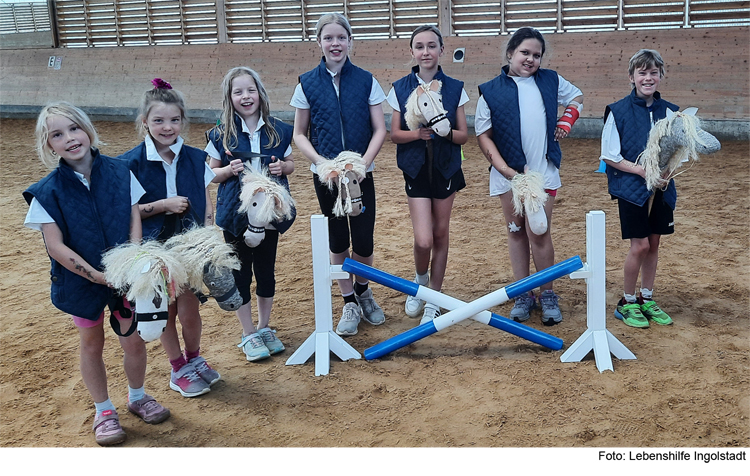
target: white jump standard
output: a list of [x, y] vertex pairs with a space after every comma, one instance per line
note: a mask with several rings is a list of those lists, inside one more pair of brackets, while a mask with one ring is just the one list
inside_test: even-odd
[[594, 351], [596, 365], [601, 374], [604, 370], [613, 370], [611, 353], [621, 360], [636, 359], [635, 355], [628, 349], [613, 335], [606, 328], [606, 302], [605, 215], [603, 211], [590, 211], [586, 216], [586, 263], [582, 269], [570, 274], [571, 279], [585, 279], [587, 286], [587, 329], [561, 356], [561, 362], [578, 362], [590, 352]]
[[316, 331], [286, 360], [286, 365], [296, 365], [303, 364], [315, 353], [315, 376], [328, 375], [330, 367], [330, 351], [343, 360], [360, 359], [361, 355], [342, 338], [333, 331], [333, 321], [331, 291], [332, 280], [349, 278], [349, 273], [342, 271], [340, 265], [330, 265], [329, 242], [327, 219], [324, 215], [312, 215], [311, 220], [311, 231], [315, 313]]
[[[437, 299], [441, 302], [433, 301], [437, 304], [452, 310], [445, 314], [365, 350], [365, 359], [370, 360], [380, 357], [480, 313], [487, 312], [481, 316], [476, 316], [475, 319], [557, 350], [562, 349], [562, 341], [539, 331], [498, 316], [497, 318], [486, 310], [509, 300], [539, 286], [580, 269], [583, 265], [580, 257], [575, 256], [468, 303], [453, 299], [445, 300], [446, 296], [414, 283], [365, 266], [353, 260], [347, 259], [342, 266], [343, 270], [359, 275], [407, 294], [427, 300]], [[522, 332], [527, 335], [520, 335], [513, 331]]]

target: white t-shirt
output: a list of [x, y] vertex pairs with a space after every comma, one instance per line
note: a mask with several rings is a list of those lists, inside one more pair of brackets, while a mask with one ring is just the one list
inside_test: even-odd
[[[547, 148], [546, 119], [546, 112], [541, 94], [533, 77], [526, 78], [510, 76], [516, 83], [518, 91], [519, 110], [521, 111], [520, 125], [522, 146], [529, 170], [536, 171], [543, 174], [545, 180], [544, 189], [555, 190], [561, 187], [559, 169], [546, 159]], [[475, 113], [475, 132], [477, 136], [492, 128], [490, 109], [482, 96], [479, 97]], [[558, 74], [559, 79], [557, 104], [567, 105], [576, 97], [582, 95], [581, 90]], [[490, 173], [490, 196], [501, 195], [511, 190], [511, 182], [493, 167]]]
[[[299, 109], [310, 109], [310, 105], [302, 88], [301, 83], [298, 83], [296, 87], [289, 105]], [[386, 98], [382, 89], [373, 75], [373, 79], [370, 93], [368, 99], [369, 106], [381, 104]], [[339, 95], [339, 90], [334, 80], [336, 73], [335, 73], [327, 69], [326, 70], [331, 76], [331, 80], [337, 95]], [[374, 170], [374, 160], [367, 170], [368, 173]], [[311, 164], [310, 169], [313, 173], [317, 173], [315, 165]], [[342, 135], [342, 143], [344, 142], [343, 131], [343, 124], [341, 125]]]
[[[32, 230], [42, 231], [42, 224], [54, 223], [54, 220], [37, 200], [33, 198], [23, 224]], [[145, 191], [139, 182], [130, 171], [130, 185], [131, 207], [136, 204], [145, 193]], [[73, 171], [79, 180], [90, 190], [90, 185], [83, 174]]]
[[[251, 148], [250, 152], [255, 153], [261, 153], [260, 136], [259, 132], [265, 123], [262, 117], [259, 118], [258, 123], [254, 131], [250, 131], [244, 120], [240, 117], [242, 128], [241, 134], [242, 133], [248, 134], [250, 142]], [[213, 142], [209, 141], [204, 150], [211, 159], [220, 160], [220, 153], [214, 146]], [[261, 165], [260, 158], [256, 157], [251, 159], [251, 166], [257, 171], [261, 171]], [[284, 158], [289, 157], [292, 153], [292, 148], [290, 144], [284, 153]]]

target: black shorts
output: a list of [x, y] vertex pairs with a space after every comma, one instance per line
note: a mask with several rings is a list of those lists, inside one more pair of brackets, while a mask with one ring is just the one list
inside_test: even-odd
[[271, 298], [275, 296], [275, 266], [279, 235], [277, 230], [265, 230], [265, 238], [256, 248], [247, 247], [243, 236], [237, 237], [227, 231], [223, 232], [225, 242], [233, 245], [241, 262], [241, 269], [233, 271], [236, 286], [243, 300], [243, 305], [251, 302], [251, 286], [254, 274], [256, 279], [256, 296]]
[[441, 172], [433, 168], [432, 173], [432, 183], [430, 183], [428, 169], [428, 164], [425, 162], [416, 177], [412, 178], [404, 173], [406, 195], [411, 198], [445, 199], [466, 186], [465, 179], [461, 168], [447, 180]]
[[654, 195], [653, 200], [653, 204], [649, 214], [649, 208], [648, 201], [642, 206], [638, 206], [625, 200], [618, 198], [618, 205], [621, 227], [622, 239], [646, 238], [651, 235], [668, 235], [674, 233], [674, 216], [673, 211], [665, 202], [663, 198], [663, 191], [657, 190]]

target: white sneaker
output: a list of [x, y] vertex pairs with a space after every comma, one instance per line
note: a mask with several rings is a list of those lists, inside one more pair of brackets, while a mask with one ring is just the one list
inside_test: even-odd
[[358, 325], [361, 319], [361, 309], [359, 305], [355, 303], [346, 303], [343, 308], [342, 316], [337, 326], [336, 331], [337, 334], [343, 336], [351, 336], [357, 334]]
[[424, 312], [420, 322], [420, 325], [430, 322], [441, 315], [440, 307], [431, 303], [427, 303], [424, 308]]
[[[413, 318], [417, 318], [423, 310], [425, 306], [425, 301], [420, 299], [413, 296], [407, 296], [405, 304], [405, 312], [409, 317]], [[415, 277], [414, 282], [419, 285]]]

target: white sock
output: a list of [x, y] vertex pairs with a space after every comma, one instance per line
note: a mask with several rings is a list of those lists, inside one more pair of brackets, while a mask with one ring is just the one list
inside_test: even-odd
[[95, 401], [95, 408], [96, 414], [97, 416], [101, 415], [101, 413], [107, 410], [116, 410], [115, 407], [109, 398], [103, 402], [97, 403]]
[[134, 389], [129, 386], [128, 387], [128, 401], [131, 402], [135, 402], [145, 397], [145, 391], [144, 386], [141, 387], [137, 389]]
[[637, 299], [637, 298], [634, 294], [630, 294], [624, 293], [624, 298], [627, 303], [635, 303]]
[[415, 279], [416, 283], [423, 286], [428, 284], [429, 282], [429, 272], [422, 274], [420, 274], [416, 273], [416, 277]]
[[640, 288], [640, 292], [644, 300], [652, 300], [653, 294], [653, 289]]

